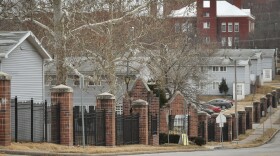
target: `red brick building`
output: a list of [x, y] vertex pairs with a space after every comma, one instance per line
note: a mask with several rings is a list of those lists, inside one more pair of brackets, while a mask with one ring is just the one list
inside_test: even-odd
[[242, 0], [235, 0], [233, 4], [230, 3], [224, 0], [219, 1], [215, 0], [198, 0], [193, 3], [178, 10], [173, 10], [168, 16], [169, 21], [174, 28], [174, 33], [179, 33], [188, 31], [192, 28], [196, 28], [197, 33], [206, 43], [208, 42], [217, 43], [224, 48], [249, 48], [251, 45], [250, 38], [254, 31], [255, 24], [255, 17], [251, 14], [250, 9], [241, 9]]

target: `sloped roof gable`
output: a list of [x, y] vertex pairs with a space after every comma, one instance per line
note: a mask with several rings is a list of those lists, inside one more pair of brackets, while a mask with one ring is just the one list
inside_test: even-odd
[[9, 54], [17, 48], [20, 44], [26, 40], [28, 40], [37, 50], [40, 55], [43, 59], [51, 61], [52, 59], [50, 55], [48, 53], [43, 47], [40, 42], [31, 31], [0, 31], [0, 58], [8, 58]]

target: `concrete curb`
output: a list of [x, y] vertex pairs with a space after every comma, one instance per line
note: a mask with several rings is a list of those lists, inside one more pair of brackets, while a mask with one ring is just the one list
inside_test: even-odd
[[280, 130], [278, 128], [277, 130], [267, 141], [262, 144], [263, 145], [269, 143], [275, 136]]
[[187, 149], [171, 150], [163, 151], [165, 150], [159, 151], [149, 151], [129, 152], [111, 153], [102, 153], [96, 154], [78, 153], [57, 153], [49, 152], [31, 151], [26, 151], [12, 150], [8, 150], [0, 149], [0, 153], [11, 154], [23, 155], [40, 156], [44, 155], [45, 156], [111, 156], [126, 155], [143, 154], [150, 154], [163, 153], [180, 152], [186, 152], [203, 151], [211, 151], [211, 149]]

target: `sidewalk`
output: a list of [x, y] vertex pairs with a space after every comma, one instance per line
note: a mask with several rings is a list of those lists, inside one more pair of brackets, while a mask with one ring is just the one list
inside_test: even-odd
[[239, 144], [247, 144], [255, 140], [263, 135], [263, 132], [270, 128], [274, 128], [278, 130], [279, 132], [280, 128], [280, 123], [275, 123], [279, 120], [280, 116], [280, 109], [278, 105], [278, 108], [273, 108], [274, 111], [272, 112], [275, 112], [270, 115], [270, 113], [266, 114], [268, 115], [268, 117], [263, 123], [257, 124], [253, 124], [253, 129], [254, 129], [253, 133], [246, 138], [246, 139], [239, 141]]

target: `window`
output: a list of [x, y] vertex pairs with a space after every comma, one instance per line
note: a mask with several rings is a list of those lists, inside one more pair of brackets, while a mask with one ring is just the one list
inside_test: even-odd
[[239, 24], [240, 23], [236, 22], [234, 24], [234, 32], [239, 32]]
[[204, 12], [203, 16], [206, 17], [210, 17], [210, 13], [208, 12]]
[[210, 22], [204, 22], [203, 24], [203, 28], [206, 29], [210, 29]]
[[223, 67], [220, 67], [220, 71], [226, 71], [226, 67], [225, 66], [221, 66]]
[[239, 37], [234, 37], [234, 44], [237, 49], [239, 46]]
[[232, 47], [232, 37], [228, 37], [228, 46], [231, 47]]
[[176, 22], [175, 25], [175, 32], [178, 33], [180, 32], [180, 23]]
[[227, 23], [223, 22], [221, 28], [221, 30], [222, 32], [226, 32], [226, 24]]
[[236, 85], [237, 89], [236, 91], [237, 95], [242, 95], [242, 91], [243, 87], [242, 89], [242, 84], [238, 84]]
[[226, 67], [224, 66], [219, 66], [221, 67], [215, 66], [213, 66], [212, 69], [213, 72], [219, 72], [217, 71], [225, 72], [226, 71]]
[[79, 86], [80, 84], [80, 80], [78, 75], [74, 75], [73, 78], [73, 85], [75, 86]]
[[203, 0], [203, 8], [210, 8], [210, 1], [205, 1]]
[[221, 42], [223, 47], [226, 46], [226, 37], [222, 37]]
[[191, 31], [192, 27], [192, 23], [191, 23], [186, 22], [182, 24], [182, 32], [186, 32]]
[[95, 81], [95, 82], [90, 80], [88, 83], [88, 86], [101, 86], [101, 81]]
[[228, 23], [228, 32], [232, 32], [233, 31], [233, 27], [232, 23]]
[[45, 85], [47, 86], [51, 85], [52, 86], [56, 85], [56, 80], [57, 82], [56, 77], [55, 75], [46, 75], [45, 78]]
[[210, 37], [205, 37], [205, 43], [210, 43]]
[[215, 90], [219, 88], [220, 82], [213, 82], [213, 90]]
[[219, 71], [219, 67], [212, 66], [214, 67], [212, 69], [215, 73], [215, 71]]

